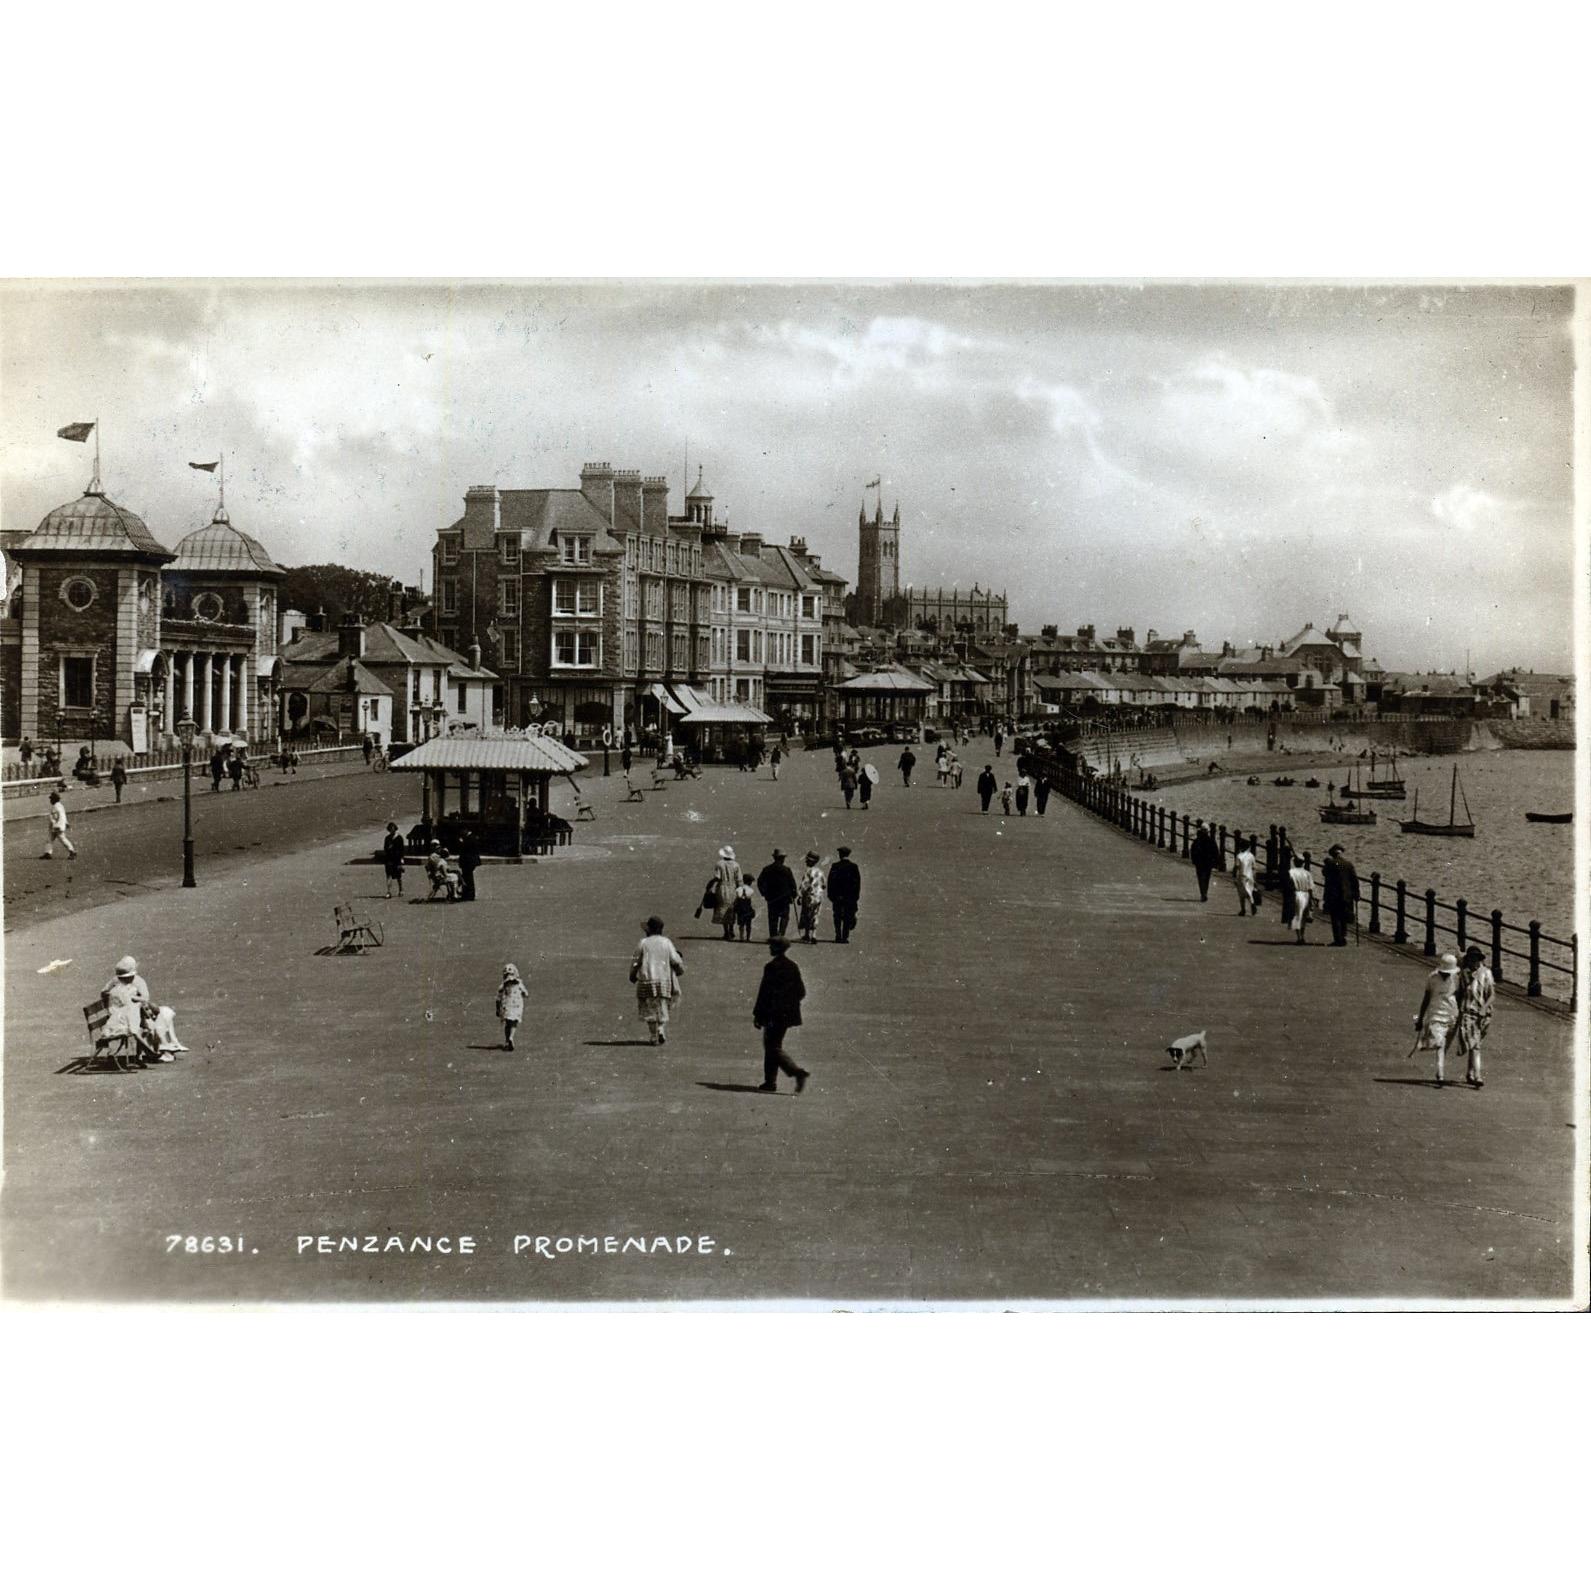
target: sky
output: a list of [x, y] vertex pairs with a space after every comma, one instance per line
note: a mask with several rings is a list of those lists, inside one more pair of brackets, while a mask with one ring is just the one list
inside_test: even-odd
[[1573, 293], [1563, 287], [768, 283], [162, 283], [135, 285], [12, 282], [0, 288], [0, 524], [26, 529], [88, 484], [93, 449], [56, 439], [61, 425], [99, 417], [105, 489], [170, 545], [211, 518], [215, 481], [186, 467], [225, 451], [229, 515], [286, 564], [333, 561], [427, 582], [433, 533], [459, 517], [469, 486], [574, 487], [586, 459], [668, 476], [674, 512], [699, 465], [731, 529], [805, 538], [827, 565], [854, 580], [862, 484], [881, 475], [886, 512], [900, 502], [903, 582], [1006, 591], [1014, 623], [1196, 634], [1205, 645], [1275, 641], [1346, 612], [1384, 668], [1571, 668]]

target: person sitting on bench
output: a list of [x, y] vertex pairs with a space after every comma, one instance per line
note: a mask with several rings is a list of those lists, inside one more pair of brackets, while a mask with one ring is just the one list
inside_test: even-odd
[[676, 751], [673, 756], [672, 763], [675, 774], [676, 781], [700, 777], [699, 772], [688, 764], [680, 752]]
[[174, 1028], [174, 1010], [169, 1006], [157, 1006], [152, 1002], [146, 981], [139, 975], [136, 959], [129, 955], [117, 962], [113, 978], [101, 990], [109, 1008], [102, 1038], [131, 1037], [149, 1057], [162, 1059], [171, 1054], [186, 1052], [186, 1047], [177, 1039]]
[[457, 900], [462, 877], [457, 867], [449, 858], [439, 843], [434, 841], [424, 864], [430, 887], [429, 899], [434, 899], [444, 890], [448, 901]]

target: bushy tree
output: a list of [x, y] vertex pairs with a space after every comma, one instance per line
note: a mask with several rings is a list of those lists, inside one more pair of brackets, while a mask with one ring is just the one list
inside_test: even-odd
[[295, 608], [309, 615], [323, 608], [330, 624], [336, 624], [345, 613], [354, 613], [369, 621], [386, 618], [393, 577], [334, 564], [317, 564], [289, 568], [282, 586], [280, 601], [283, 609]]

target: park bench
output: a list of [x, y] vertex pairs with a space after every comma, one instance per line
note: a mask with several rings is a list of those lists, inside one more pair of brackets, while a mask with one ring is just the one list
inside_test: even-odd
[[625, 801], [644, 802], [644, 790], [634, 783], [629, 773], [625, 773], [624, 777], [627, 791]]
[[587, 820], [595, 821], [595, 813], [592, 801], [575, 784], [576, 808], [576, 821]]
[[667, 782], [664, 777], [664, 767], [655, 764], [651, 770], [652, 776], [652, 781], [651, 789], [655, 791], [667, 789]]
[[381, 925], [369, 917], [360, 915], [349, 904], [341, 903], [334, 906], [334, 916], [338, 937], [335, 953], [361, 953], [367, 947], [380, 947], [383, 942], [383, 931]]
[[132, 1063], [142, 1066], [147, 1064], [149, 1047], [134, 1034], [122, 1033], [107, 1036], [104, 1031], [110, 1014], [110, 1003], [107, 995], [101, 994], [95, 1001], [84, 1007], [83, 1011], [92, 1048], [92, 1055], [80, 1064], [86, 1067], [108, 1061], [123, 1073], [132, 1070]]

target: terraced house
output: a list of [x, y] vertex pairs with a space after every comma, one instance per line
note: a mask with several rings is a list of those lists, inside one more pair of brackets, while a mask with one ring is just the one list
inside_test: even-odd
[[704, 571], [702, 542], [711, 529], [711, 498], [698, 491], [687, 497], [684, 516], [668, 514], [668, 480], [601, 463], [585, 464], [578, 488], [515, 489], [479, 485], [466, 492], [463, 518], [438, 531], [433, 556], [435, 603], [430, 623], [442, 644], [458, 651], [479, 644], [484, 663], [502, 678], [504, 723], [556, 722], [572, 738], [587, 739], [606, 729], [639, 733], [666, 723], [672, 683], [707, 689], [711, 642], [711, 583]]

